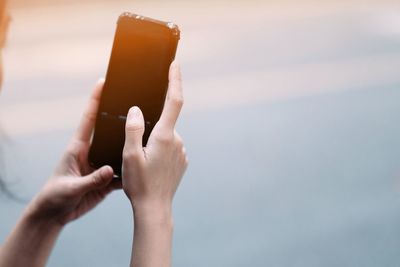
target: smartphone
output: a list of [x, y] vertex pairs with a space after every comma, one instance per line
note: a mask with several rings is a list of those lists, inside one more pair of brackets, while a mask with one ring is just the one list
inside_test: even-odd
[[174, 60], [180, 35], [178, 26], [170, 22], [165, 22], [126, 12], [119, 17], [109, 64], [99, 106], [92, 143], [89, 152], [89, 162], [95, 169], [108, 164], [112, 167], [116, 176], [121, 177], [122, 155], [125, 139], [125, 126], [127, 113], [132, 106], [137, 106], [142, 110], [145, 121], [145, 132], [143, 138], [143, 145], [145, 146], [152, 130], [159, 119], [162, 111], [168, 86], [168, 77], [170, 64]]

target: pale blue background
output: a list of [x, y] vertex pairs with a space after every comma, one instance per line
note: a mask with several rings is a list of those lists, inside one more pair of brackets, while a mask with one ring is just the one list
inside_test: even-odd
[[[197, 44], [197, 49], [182, 45], [181, 53], [187, 100], [178, 128], [184, 138], [191, 163], [175, 199], [174, 266], [400, 266], [400, 21], [391, 4], [363, 5], [361, 1], [350, 1], [348, 6], [306, 3], [299, 12], [299, 4], [282, 4], [280, 15], [265, 20], [265, 25], [249, 23], [238, 34], [226, 24], [213, 26], [218, 21], [214, 16], [219, 12], [233, 23], [236, 20], [222, 11], [211, 12], [203, 24], [179, 12], [201, 12], [201, 17], [213, 9], [212, 2], [199, 8], [194, 4], [173, 3], [178, 8], [171, 13], [181, 15], [181, 22], [187, 22], [186, 43]], [[93, 212], [71, 224], [62, 233], [48, 266], [128, 266], [132, 239], [132, 211], [122, 191], [113, 194]], [[11, 188], [23, 197], [30, 198], [50, 174], [73, 132], [73, 127], [37, 131], [34, 129], [11, 137], [3, 153], [8, 179], [14, 183]], [[62, 99], [64, 96], [87, 96], [95, 78], [104, 73], [108, 60], [108, 52], [100, 59], [104, 64], [81, 75], [19, 76], [10, 70], [11, 79], [7, 81], [1, 105], [23, 107], [24, 104]], [[2, 241], [15, 223], [24, 206], [4, 198], [1, 199], [0, 238]], [[249, 81], [249, 87], [258, 84], [260, 96], [246, 96], [254, 91], [244, 88], [238, 94], [246, 101], [233, 97], [230, 80], [244, 73], [266, 73], [257, 81]], [[275, 2], [253, 4], [240, 3], [226, 10], [239, 12], [243, 5], [243, 21], [251, 20], [252, 14], [263, 22], [263, 10], [278, 9]], [[312, 68], [305, 78], [308, 83], [297, 82], [293, 69], [301, 71], [311, 64], [332, 67], [324, 81], [333, 81], [307, 94], [306, 84], [320, 83], [319, 67]], [[104, 32], [94, 26], [97, 32], [82, 36], [72, 33], [64, 38], [71, 39], [79, 45], [90, 39], [112, 40], [113, 27], [108, 28]], [[34, 47], [53, 39], [35, 40], [33, 35], [24, 39], [17, 34], [25, 31], [20, 26], [10, 42], [9, 52], [13, 55], [28, 45], [25, 42], [32, 37]], [[215, 45], [206, 48], [211, 57], [196, 57], [195, 53], [207, 46], [207, 39], [219, 38], [226, 41], [227, 52]], [[343, 79], [342, 62], [351, 62], [350, 69], [365, 68], [364, 77], [349, 72], [348, 85], [336, 81]], [[279, 89], [293, 83], [289, 93], [281, 98], [268, 95], [268, 90]], [[269, 73], [279, 69], [288, 78], [269, 84]], [[156, 13], [171, 12], [156, 1], [154, 6], [143, 6], [144, 11], [159, 8]], [[212, 105], [214, 92], [225, 90], [219, 105]], [[15, 6], [17, 16], [34, 7]], [[117, 10], [124, 9], [124, 1], [109, 4]], [[195, 86], [206, 79], [210, 88], [203, 89]], [[103, 11], [111, 22], [117, 13]], [[17, 25], [23, 25], [24, 17], [15, 17]], [[68, 114], [75, 107], [65, 107], [61, 111]], [[65, 4], [51, 9], [62, 12]], [[197, 40], [197, 30], [206, 34]], [[17, 121], [29, 120], [29, 113]]]

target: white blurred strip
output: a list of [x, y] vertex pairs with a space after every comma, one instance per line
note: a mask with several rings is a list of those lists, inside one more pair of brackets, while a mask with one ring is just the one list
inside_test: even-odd
[[[264, 103], [303, 96], [346, 90], [357, 88], [376, 87], [392, 84], [399, 83], [400, 55], [386, 55], [342, 62], [330, 62], [317, 64], [301, 65], [296, 67], [272, 70], [262, 70], [250, 73], [237, 73], [215, 79], [191, 81], [183, 84], [186, 98], [185, 112], [203, 111], [212, 109], [227, 108], [258, 103]], [[25, 104], [19, 104], [8, 106], [3, 106], [0, 110], [1, 124], [10, 135], [31, 134], [70, 129], [76, 127], [87, 99], [86, 97], [72, 97], [66, 98]]]
[[186, 108], [199, 110], [229, 106], [244, 105], [249, 105], [253, 103], [273, 101], [309, 95], [323, 94], [331, 92], [374, 87], [385, 86], [392, 84], [400, 84], [400, 54], [389, 55], [372, 57], [338, 62], [329, 62], [314, 64], [301, 65], [294, 67], [286, 67], [281, 69], [269, 70], [262, 70], [255, 72], [234, 74], [228, 77], [222, 77], [218, 80], [202, 81], [190, 84], [186, 84], [185, 89], [187, 97], [188, 96]]
[[398, 9], [388, 10], [385, 9], [380, 12], [376, 12], [379, 14], [372, 16], [372, 17], [367, 26], [370, 29], [381, 35], [392, 37], [397, 37], [397, 39], [400, 39], [400, 4], [398, 4]]

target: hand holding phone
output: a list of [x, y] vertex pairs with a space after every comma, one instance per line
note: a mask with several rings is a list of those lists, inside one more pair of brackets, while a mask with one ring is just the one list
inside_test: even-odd
[[[187, 166], [188, 162], [182, 139], [175, 130], [175, 125], [180, 113], [183, 103], [182, 89], [179, 66], [175, 63], [171, 65], [169, 76], [169, 86], [166, 101], [160, 119], [156, 124], [148, 140], [146, 147], [143, 147], [142, 138], [145, 131], [145, 126], [143, 114], [138, 107], [132, 107], [129, 111], [126, 126], [126, 135], [123, 153], [123, 163], [122, 174], [124, 178], [122, 181], [124, 190], [131, 201], [134, 202], [134, 210], [140, 210], [144, 204], [148, 208], [148, 202], [161, 204], [165, 207], [169, 207], [172, 203], [173, 197]], [[164, 210], [161, 206], [160, 211]]]
[[179, 68], [176, 64], [172, 64], [169, 74], [169, 86], [166, 101], [160, 118], [150, 135], [146, 147], [143, 147], [142, 138], [145, 131], [144, 115], [138, 107], [134, 107], [129, 110], [126, 126], [126, 136], [123, 156], [122, 181], [124, 191], [130, 200], [134, 213], [134, 230], [132, 256], [132, 266], [171, 266], [173, 224], [172, 205], [173, 198], [188, 164], [182, 140], [175, 130], [175, 124], [183, 104], [182, 89]]

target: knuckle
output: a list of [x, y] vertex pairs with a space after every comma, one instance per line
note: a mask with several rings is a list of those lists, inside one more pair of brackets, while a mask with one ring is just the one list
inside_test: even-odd
[[178, 148], [182, 148], [184, 145], [182, 138], [178, 137], [175, 139], [175, 143]]
[[144, 127], [143, 124], [135, 122], [127, 123], [126, 126], [126, 131], [132, 133], [140, 132], [144, 131]]
[[102, 185], [104, 178], [105, 177], [101, 176], [99, 172], [97, 172], [93, 174], [92, 178], [92, 182], [95, 187]]
[[158, 140], [156, 141], [162, 144], [171, 144], [173, 141], [173, 135], [168, 133], [169, 132], [160, 132], [155, 135], [155, 139]]
[[183, 139], [175, 130], [174, 134], [175, 144], [179, 147], [183, 147], [184, 143]]
[[123, 151], [122, 157], [124, 161], [129, 160], [131, 155], [130, 152], [125, 149]]
[[137, 152], [133, 150], [124, 150], [123, 153], [123, 160], [126, 161], [137, 160], [139, 157], [139, 153], [135, 153]]
[[182, 96], [178, 95], [175, 95], [171, 96], [170, 100], [173, 105], [178, 107], [182, 107], [184, 103], [184, 100]]

